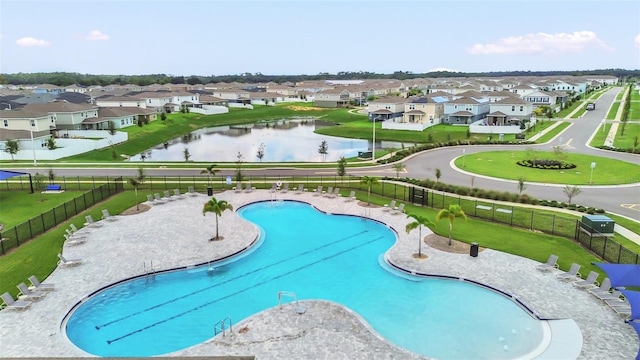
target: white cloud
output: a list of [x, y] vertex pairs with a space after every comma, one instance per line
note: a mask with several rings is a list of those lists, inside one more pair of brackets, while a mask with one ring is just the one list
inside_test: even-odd
[[109, 35], [105, 34], [98, 30], [93, 30], [87, 35], [83, 36], [84, 39], [90, 41], [94, 41], [109, 40]]
[[27, 47], [37, 47], [50, 46], [51, 44], [50, 42], [43, 39], [38, 39], [31, 37], [25, 37], [18, 39], [16, 42], [17, 45]]
[[634, 43], [635, 47], [640, 48], [640, 34], [638, 34], [634, 39]]
[[510, 55], [533, 54], [548, 54], [573, 53], [581, 51], [588, 47], [598, 47], [611, 52], [614, 49], [608, 45], [597, 37], [595, 33], [591, 31], [577, 31], [572, 33], [557, 33], [553, 34], [543, 33], [531, 33], [520, 36], [514, 36], [503, 38], [491, 43], [483, 44], [476, 44], [466, 50], [472, 54], [499, 54]]

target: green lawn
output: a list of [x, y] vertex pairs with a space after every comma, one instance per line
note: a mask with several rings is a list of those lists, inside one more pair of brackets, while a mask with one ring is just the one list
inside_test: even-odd
[[636, 147], [639, 146], [633, 143], [637, 142], [640, 137], [640, 123], [630, 123], [628, 122], [625, 127], [624, 135], [622, 135], [622, 124], [619, 125], [614, 142], [614, 147], [624, 149]]
[[571, 123], [569, 122], [561, 122], [558, 126], [553, 129], [539, 138], [536, 142], [539, 143], [545, 143], [549, 141], [555, 137], [558, 134], [571, 125]]
[[638, 90], [631, 89], [630, 94], [630, 100], [635, 101], [640, 101], [640, 91]]
[[15, 191], [0, 191], [0, 218], [0, 222], [7, 229], [24, 222], [32, 218], [48, 211], [80, 195], [86, 191], [67, 191], [55, 194], [51, 193], [42, 194], [37, 192], [33, 194], [29, 194], [27, 190], [20, 190], [16, 189]]
[[570, 117], [574, 119], [582, 117], [586, 112], [587, 111], [586, 108], [583, 107]]
[[[571, 153], [565, 153], [566, 157], [564, 160], [577, 165], [576, 169], [566, 170], [546, 170], [523, 167], [516, 164], [517, 160], [527, 160], [527, 151], [494, 151], [465, 155], [464, 160], [464, 170], [474, 173], [501, 178], [516, 180], [520, 177], [524, 177], [527, 181], [534, 182], [560, 184], [583, 185], [589, 184], [591, 171], [591, 162], [596, 162], [596, 167], [593, 173], [593, 184], [603, 185], [626, 184], [640, 182], [640, 166], [636, 164], [595, 156]], [[536, 152], [538, 159], [556, 159], [552, 152]], [[463, 169], [463, 156], [455, 160], [455, 165]]]
[[611, 107], [606, 117], [606, 119], [612, 120], [615, 119], [617, 113], [620, 106], [620, 102], [614, 102]]
[[640, 120], [640, 100], [636, 101], [631, 101], [629, 110], [628, 119], [631, 120]]
[[598, 130], [592, 139], [590, 143], [590, 146], [592, 146], [596, 147], [604, 145], [604, 141], [605, 141], [611, 127], [611, 123], [606, 123], [599, 126]]
[[576, 100], [572, 105], [556, 113], [555, 117], [558, 118], [565, 118], [578, 107], [584, 107], [586, 104], [586, 102], [581, 100]]
[[627, 89], [623, 88], [622, 91], [620, 91], [617, 95], [615, 99], [615, 101], [621, 101], [623, 96], [624, 96], [624, 94], [626, 90]]

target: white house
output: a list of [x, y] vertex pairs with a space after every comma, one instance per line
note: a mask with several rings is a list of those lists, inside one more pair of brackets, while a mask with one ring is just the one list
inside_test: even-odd
[[530, 120], [533, 108], [533, 104], [515, 96], [514, 96], [490, 103], [490, 112], [487, 116], [487, 125], [519, 125], [523, 120], [527, 121]]
[[98, 116], [96, 117], [85, 119], [82, 124], [83, 130], [109, 130], [109, 122], [113, 122], [115, 130], [131, 126], [141, 121], [145, 120], [150, 122], [156, 119], [157, 113], [155, 110], [135, 107], [101, 107], [98, 111]]
[[410, 100], [400, 97], [387, 97], [378, 99], [369, 102], [368, 107], [368, 113], [369, 119], [380, 121], [380, 120], [385, 121], [397, 119], [401, 121], [403, 116], [405, 105]]
[[18, 141], [19, 149], [28, 149], [45, 147], [47, 139], [51, 136], [52, 132], [56, 127], [55, 117], [45, 110], [35, 109], [27, 109], [23, 108], [18, 110], [4, 110], [0, 111], [0, 143], [3, 149], [7, 140], [14, 140]]
[[106, 97], [94, 98], [95, 104], [101, 107], [133, 107], [146, 108], [147, 106], [145, 100], [137, 97], [131, 96], [104, 96]]
[[490, 103], [488, 98], [481, 98], [463, 97], [448, 102], [444, 104], [444, 122], [450, 124], [463, 124], [467, 125], [479, 120], [484, 119], [489, 112]]
[[536, 108], [540, 106], [546, 105], [557, 111], [558, 111], [557, 96], [551, 92], [539, 91], [532, 93], [522, 97], [522, 99], [528, 102], [532, 103], [533, 107]]
[[53, 102], [38, 104], [29, 104], [24, 107], [25, 110], [42, 111], [47, 113], [54, 117], [56, 129], [77, 130], [82, 129], [82, 122], [88, 118], [93, 118], [98, 116], [98, 106], [90, 104], [77, 104], [64, 101], [55, 101]]
[[314, 98], [314, 102], [315, 106], [320, 107], [331, 108], [346, 107], [350, 103], [351, 99], [351, 95], [349, 91], [343, 88], [339, 88], [337, 89], [331, 89], [325, 90], [315, 93]]
[[403, 117], [397, 117], [382, 123], [382, 129], [421, 131], [431, 126], [441, 123], [444, 115], [444, 103], [449, 99], [441, 97], [431, 97], [427, 96], [413, 99], [405, 99], [403, 113]]

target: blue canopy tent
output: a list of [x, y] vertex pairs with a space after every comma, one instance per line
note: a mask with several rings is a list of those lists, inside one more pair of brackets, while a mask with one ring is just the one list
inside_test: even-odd
[[31, 174], [27, 173], [17, 172], [14, 171], [0, 170], [0, 180], [5, 180], [9, 178], [17, 176], [27, 175], [29, 176], [29, 180], [31, 192], [32, 193], [34, 192], [33, 188], [33, 184]]
[[630, 319], [633, 320], [640, 320], [640, 291], [624, 290], [619, 290], [625, 297], [629, 303], [631, 308], [631, 312]]
[[[640, 337], [640, 322], [634, 321], [627, 321], [635, 330], [637, 332], [639, 339]], [[638, 360], [640, 360], [640, 351], [639, 351], [635, 359]]]
[[614, 287], [635, 286], [640, 287], [640, 265], [628, 264], [619, 264], [597, 263], [593, 264], [604, 270], [611, 281], [611, 286]]

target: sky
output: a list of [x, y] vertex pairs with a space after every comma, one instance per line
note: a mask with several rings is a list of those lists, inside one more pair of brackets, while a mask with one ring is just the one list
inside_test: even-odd
[[269, 0], [177, 0], [68, 0], [64, 1], [0, 0], [0, 73], [61, 71], [94, 74], [110, 74], [226, 75], [244, 74], [291, 75], [366, 71], [380, 73], [399, 71], [422, 73], [441, 69], [461, 72], [583, 70], [611, 68], [640, 69], [640, 1], [552, 0], [483, 0], [479, 1], [443, 0], [384, 1], [380, 0], [301, 0], [291, 1]]

